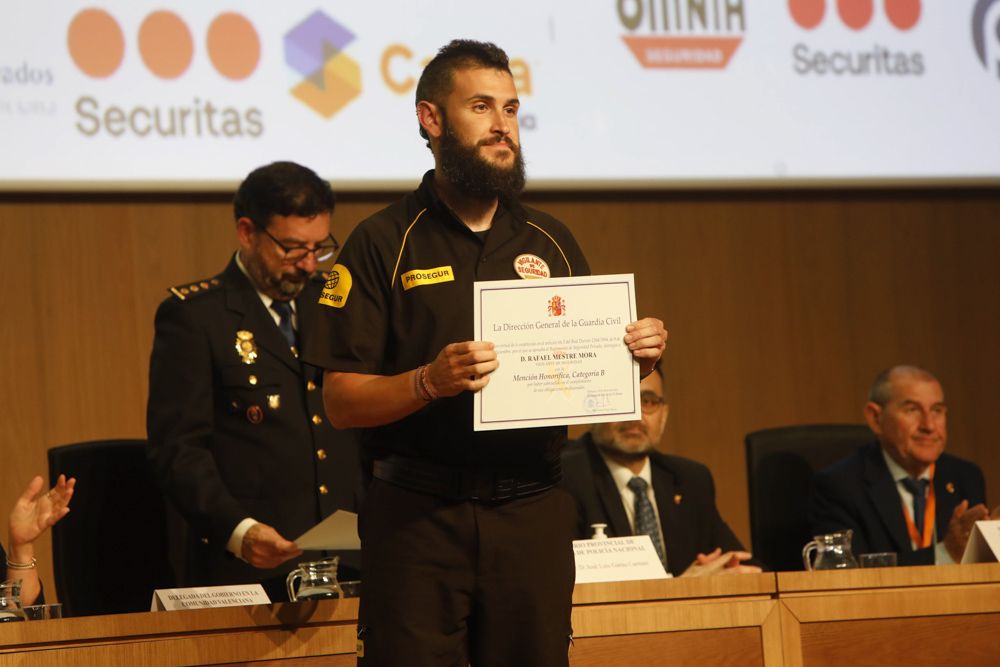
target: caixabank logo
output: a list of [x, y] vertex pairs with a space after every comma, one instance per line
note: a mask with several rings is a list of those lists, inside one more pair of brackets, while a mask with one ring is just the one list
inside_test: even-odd
[[[792, 51], [794, 71], [800, 75], [855, 77], [878, 76], [922, 76], [926, 68], [924, 54], [918, 50], [907, 50], [906, 44], [912, 42], [911, 31], [918, 25], [922, 11], [921, 0], [788, 0], [789, 15], [796, 26], [812, 36], [795, 44]], [[887, 38], [895, 43], [890, 47], [875, 41], [874, 46], [854, 48], [863, 35], [866, 44], [871, 44], [873, 39]]]
[[361, 69], [357, 62], [344, 53], [344, 49], [355, 39], [355, 34], [318, 9], [289, 31], [284, 38], [284, 51], [287, 64], [305, 78], [291, 90], [292, 95], [325, 118], [330, 118], [361, 94]]
[[743, 40], [746, 29], [746, 12], [743, 0], [731, 0], [708, 2], [704, 0], [616, 0], [617, 15], [621, 25], [629, 32], [621, 37], [643, 68], [693, 69], [725, 69]]
[[[1000, 0], [977, 0], [973, 10], [971, 31], [974, 49], [979, 61], [987, 71], [994, 70], [995, 74], [1000, 78], [1000, 23]], [[994, 59], [991, 63], [991, 55]]]
[[[126, 30], [112, 14], [100, 8], [87, 8], [75, 14], [67, 28], [66, 42], [70, 57], [80, 72], [94, 82], [114, 79], [133, 50], [137, 52], [148, 75], [165, 82], [179, 81], [188, 73], [200, 42], [216, 74], [223, 79], [241, 82], [251, 77], [257, 69], [261, 54], [261, 43], [256, 28], [245, 16], [234, 12], [220, 13], [197, 32], [178, 14], [165, 10], [154, 11], [145, 16], [134, 31]], [[113, 137], [223, 139], [254, 138], [264, 133], [263, 113], [256, 107], [241, 107], [197, 96], [169, 105], [111, 101], [96, 94], [81, 95], [75, 103], [76, 129], [86, 137], [105, 135]], [[119, 86], [106, 95], [121, 94]]]

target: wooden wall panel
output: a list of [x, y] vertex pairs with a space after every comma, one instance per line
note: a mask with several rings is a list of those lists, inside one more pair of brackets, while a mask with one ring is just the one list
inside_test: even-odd
[[[869, 381], [880, 368], [903, 360], [927, 366], [943, 379], [950, 405], [950, 450], [979, 462], [987, 474], [989, 498], [1000, 503], [1000, 460], [993, 443], [993, 409], [1000, 399], [1000, 299], [995, 294], [1000, 275], [1000, 192], [995, 190], [949, 191], [614, 194], [535, 194], [528, 201], [566, 221], [574, 231], [595, 272], [635, 272], [640, 313], [660, 315], [672, 333], [666, 358], [671, 413], [663, 448], [708, 463], [716, 476], [720, 509], [740, 537], [749, 543], [743, 437], [748, 430], [795, 423], [859, 421]], [[224, 267], [235, 244], [228, 196], [8, 196], [0, 200], [0, 278], [5, 289], [0, 337], [0, 452], [3, 474], [0, 508], [7, 508], [33, 472], [44, 472], [47, 447], [96, 438], [143, 436], [147, 367], [154, 311], [169, 285], [213, 275]], [[358, 220], [396, 198], [394, 194], [343, 196], [334, 217], [334, 232], [342, 242]]]

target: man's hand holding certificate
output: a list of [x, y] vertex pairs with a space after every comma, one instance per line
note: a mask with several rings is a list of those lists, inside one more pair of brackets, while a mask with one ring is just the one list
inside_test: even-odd
[[499, 367], [490, 374], [488, 382], [475, 396], [474, 429], [488, 430], [640, 419], [639, 378], [640, 364], [647, 373], [665, 347], [666, 333], [660, 321], [652, 318], [635, 322], [635, 300], [632, 274], [553, 279], [476, 282], [474, 289], [475, 340], [493, 342]]

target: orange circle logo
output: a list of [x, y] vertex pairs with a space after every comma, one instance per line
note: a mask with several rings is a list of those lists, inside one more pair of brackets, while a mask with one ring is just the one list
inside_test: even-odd
[[[95, 78], [105, 78], [117, 71], [125, 57], [125, 36], [116, 19], [103, 9], [90, 8], [81, 11], [73, 18], [68, 28], [67, 41], [71, 58], [83, 73]], [[195, 46], [191, 30], [182, 18], [172, 11], [160, 10], [151, 13], [141, 22], [137, 37], [138, 52], [146, 68], [158, 78], [170, 80], [180, 77], [188, 70], [194, 58]], [[256, 69], [260, 61], [261, 43], [256, 29], [248, 19], [234, 12], [225, 12], [215, 17], [207, 29], [205, 49], [213, 66], [220, 75], [232, 80], [241, 80], [250, 76]]]
[[874, 7], [873, 0], [837, 0], [837, 9], [843, 23], [853, 30], [859, 30], [865, 27], [870, 21], [874, 12]]
[[70, 54], [77, 67], [86, 74], [95, 78], [105, 78], [114, 73], [120, 66], [124, 58], [125, 41], [122, 31], [116, 20], [106, 11], [98, 9], [86, 9], [79, 12], [70, 23], [67, 37]]
[[138, 38], [139, 50], [143, 61], [153, 74], [164, 79], [175, 79], [186, 71], [193, 59], [193, 42], [190, 31], [182, 19], [173, 12], [162, 10], [148, 15], [140, 27]]
[[[875, 12], [875, 0], [836, 0], [836, 9], [842, 23], [852, 30], [861, 30], [871, 22]], [[884, 9], [889, 22], [899, 30], [908, 30], [918, 23], [921, 13], [921, 0], [884, 0]], [[788, 0], [789, 11], [795, 23], [804, 29], [813, 29], [823, 21], [826, 12], [827, 0]]]
[[822, 20], [825, 13], [825, 0], [789, 0], [789, 9], [794, 21], [800, 26], [807, 29], [811, 29], [817, 26]]
[[207, 38], [207, 51], [214, 66], [219, 73], [232, 80], [243, 80], [255, 71], [260, 58], [261, 48], [259, 38], [253, 25], [244, 16], [230, 12], [222, 14], [215, 18], [209, 27]]

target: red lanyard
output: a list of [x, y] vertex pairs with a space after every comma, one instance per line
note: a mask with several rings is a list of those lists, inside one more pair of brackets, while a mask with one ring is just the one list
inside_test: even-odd
[[916, 549], [930, 547], [932, 543], [934, 527], [936, 507], [935, 494], [933, 481], [934, 477], [935, 466], [932, 462], [929, 467], [929, 488], [924, 516], [923, 531], [922, 536], [918, 533], [909, 508], [903, 503], [903, 509], [908, 531], [912, 544], [916, 545]]

